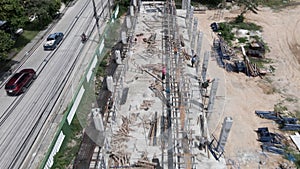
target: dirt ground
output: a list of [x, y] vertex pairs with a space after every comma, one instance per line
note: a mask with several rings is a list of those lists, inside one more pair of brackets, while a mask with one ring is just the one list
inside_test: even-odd
[[[279, 11], [275, 11], [269, 8], [259, 8], [258, 14], [246, 13], [246, 21], [253, 22], [263, 27], [262, 36], [270, 50], [266, 55], [266, 58], [271, 59], [271, 65], [275, 68], [275, 72], [266, 76], [262, 79], [258, 77], [248, 77], [244, 74], [233, 73], [227, 72], [223, 69], [218, 67], [213, 59], [209, 60], [210, 77], [220, 76], [220, 81], [224, 79], [223, 87], [218, 87], [216, 103], [222, 105], [218, 113], [219, 118], [216, 123], [216, 129], [209, 129], [215, 136], [219, 136], [220, 130], [224, 117], [231, 116], [233, 119], [233, 124], [225, 148], [225, 157], [228, 164], [228, 168], [240, 168], [244, 169], [261, 168], [277, 168], [279, 162], [288, 162], [278, 155], [267, 153], [262, 153], [255, 130], [260, 127], [268, 127], [271, 132], [280, 132], [276, 124], [270, 120], [261, 119], [255, 115], [254, 110], [274, 110], [274, 105], [280, 103], [288, 108], [289, 111], [293, 113], [298, 110], [299, 112], [300, 82], [300, 36], [299, 32], [300, 28], [300, 5], [286, 8]], [[199, 22], [199, 29], [204, 32], [205, 41], [212, 45], [214, 36], [209, 25], [213, 22], [219, 22], [227, 20], [238, 15], [239, 11], [223, 11], [219, 16], [217, 11], [206, 11], [206, 14], [195, 14]], [[210, 46], [203, 45], [204, 49], [209, 50]], [[288, 133], [283, 134], [288, 138]], [[218, 92], [220, 96], [218, 100]]]

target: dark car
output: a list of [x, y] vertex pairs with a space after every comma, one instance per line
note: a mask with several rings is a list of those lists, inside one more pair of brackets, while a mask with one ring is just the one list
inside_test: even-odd
[[50, 34], [47, 38], [46, 43], [44, 45], [44, 50], [54, 50], [57, 46], [62, 40], [64, 36], [65, 35], [61, 32], [57, 32], [57, 33]]
[[26, 90], [36, 77], [36, 72], [32, 69], [24, 69], [19, 72], [13, 75], [6, 84], [5, 87], [5, 89], [8, 95], [18, 95], [25, 92]]

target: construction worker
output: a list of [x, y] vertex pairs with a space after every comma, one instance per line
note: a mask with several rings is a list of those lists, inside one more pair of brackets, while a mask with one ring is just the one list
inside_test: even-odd
[[163, 66], [162, 71], [162, 81], [164, 81], [166, 76], [166, 68], [167, 67]]
[[206, 89], [209, 85], [210, 81], [210, 79], [207, 79], [206, 81], [202, 83], [202, 88]]
[[178, 52], [177, 47], [174, 47], [174, 55], [177, 55]]
[[197, 55], [196, 54], [192, 57], [191, 62], [192, 68], [196, 62]]

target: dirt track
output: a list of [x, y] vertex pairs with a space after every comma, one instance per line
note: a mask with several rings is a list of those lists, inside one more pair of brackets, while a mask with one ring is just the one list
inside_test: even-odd
[[[218, 138], [224, 117], [231, 116], [234, 120], [232, 128], [225, 150], [225, 155], [227, 162], [233, 164], [228, 167], [234, 168], [238, 166], [242, 168], [252, 169], [253, 168], [274, 168], [278, 166], [278, 162], [282, 161], [281, 156], [269, 154], [266, 155], [262, 154], [255, 130], [259, 127], [268, 127], [273, 132], [279, 132], [276, 124], [269, 120], [265, 120], [258, 117], [254, 114], [254, 110], [273, 110], [275, 104], [281, 103], [288, 108], [288, 110], [294, 113], [299, 110], [300, 84], [300, 35], [298, 31], [300, 30], [300, 6], [294, 6], [278, 11], [274, 11], [268, 8], [260, 8], [258, 14], [247, 13], [246, 16], [247, 21], [255, 23], [263, 27], [262, 37], [271, 51], [265, 57], [272, 60], [268, 66], [272, 65], [275, 69], [275, 72], [262, 79], [258, 77], [254, 78], [249, 78], [243, 74], [229, 73], [217, 66], [212, 58], [209, 64], [211, 77], [217, 77], [224, 81], [222, 84], [224, 88], [219, 85], [216, 101], [218, 105], [215, 105], [217, 111], [212, 118], [214, 127], [210, 131]], [[219, 22], [225, 19], [236, 17], [238, 13], [233, 11], [225, 11], [223, 15], [217, 19], [214, 17], [217, 11], [207, 11], [206, 14], [197, 14], [200, 25], [200, 30], [204, 32], [205, 40], [212, 45], [213, 37], [209, 25], [215, 21]], [[204, 45], [204, 49], [209, 50], [209, 46]]]

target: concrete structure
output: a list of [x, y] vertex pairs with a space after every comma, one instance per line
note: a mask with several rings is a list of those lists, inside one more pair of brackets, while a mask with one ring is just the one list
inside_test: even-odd
[[220, 136], [218, 144], [217, 151], [220, 152], [224, 151], [224, 149], [227, 139], [229, 135], [229, 134], [233, 121], [234, 120], [230, 117], [226, 117], [224, 120]]
[[[202, 33], [196, 38], [196, 30], [192, 28], [193, 14], [193, 9], [189, 4], [185, 7], [190, 13], [186, 14], [186, 10], [177, 10], [173, 1], [160, 2], [156, 1], [138, 1], [125, 20], [126, 30], [122, 30], [121, 40], [124, 46], [121, 52], [122, 62], [118, 67], [113, 77], [114, 91], [112, 95], [113, 107], [104, 114], [105, 137], [101, 152], [98, 164], [91, 164], [103, 168], [186, 168], [226, 168], [225, 161], [221, 157], [218, 162], [205, 147], [211, 138], [207, 128], [206, 110], [207, 106], [204, 101], [202, 84], [206, 79], [207, 61], [211, 52], [206, 51], [205, 57], [200, 56], [195, 68], [190, 66], [190, 62], [192, 50], [196, 51], [199, 56], [201, 48], [190, 46], [193, 38], [193, 44], [200, 44], [205, 43]], [[162, 67], [166, 67], [166, 78], [162, 79]], [[216, 85], [210, 94], [215, 96]], [[202, 72], [200, 76], [198, 69]], [[205, 58], [202, 62], [201, 58]]]

